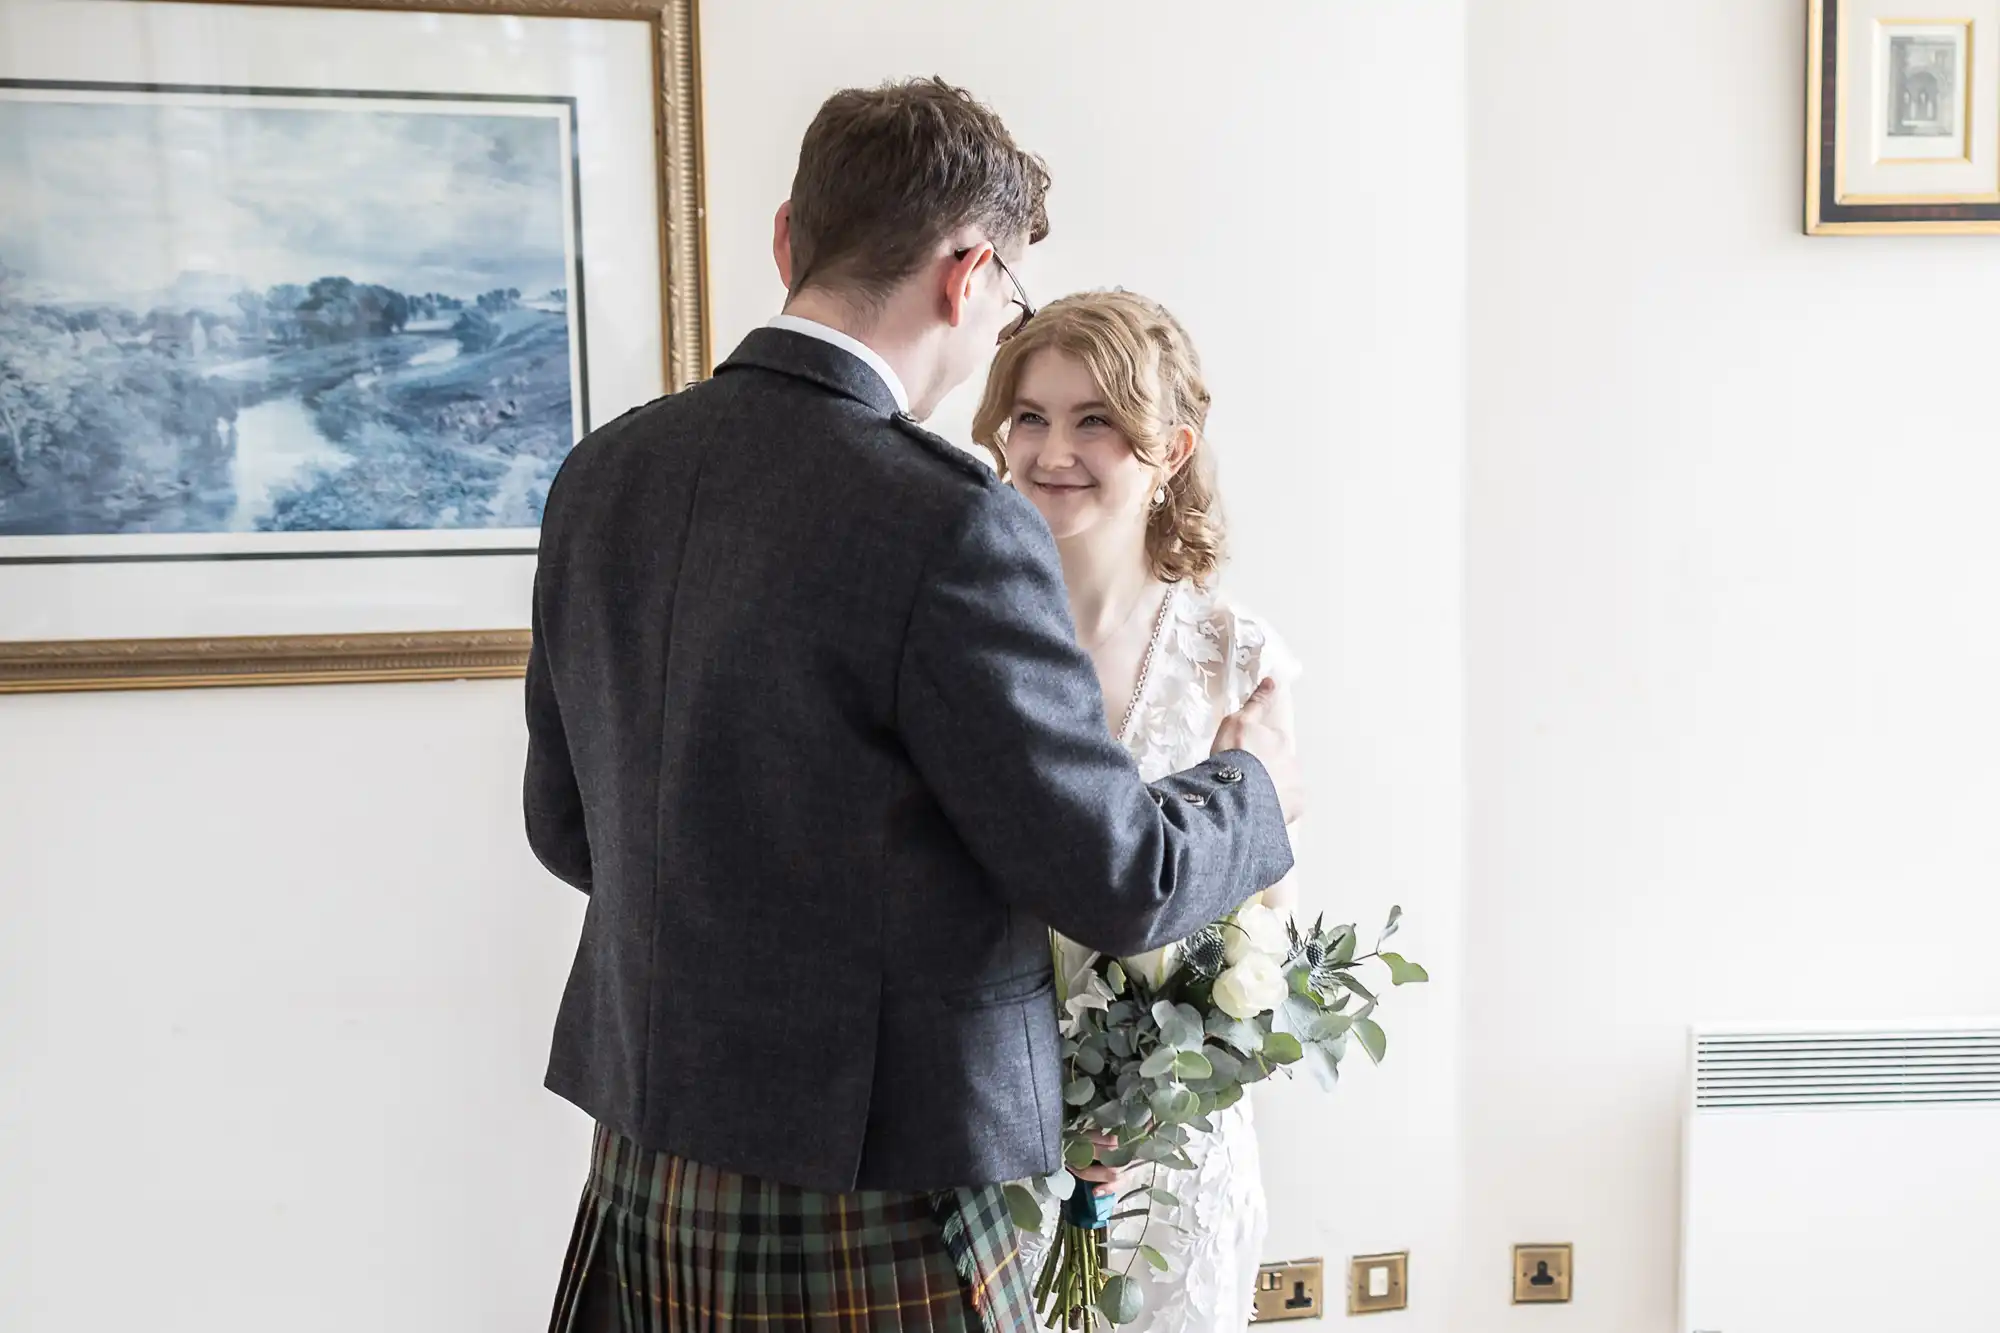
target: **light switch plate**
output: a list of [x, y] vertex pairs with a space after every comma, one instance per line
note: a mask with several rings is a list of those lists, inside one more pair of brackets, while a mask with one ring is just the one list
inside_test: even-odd
[[1406, 1309], [1408, 1304], [1408, 1252], [1393, 1253], [1353, 1257], [1350, 1262], [1348, 1313], [1353, 1315]]
[[1255, 1321], [1259, 1323], [1295, 1319], [1318, 1318], [1324, 1314], [1323, 1290], [1324, 1272], [1323, 1259], [1315, 1258], [1262, 1265], [1259, 1270], [1255, 1300]]
[[1514, 1249], [1513, 1280], [1513, 1303], [1566, 1303], [1571, 1300], [1573, 1277], [1573, 1247], [1569, 1243], [1516, 1245]]

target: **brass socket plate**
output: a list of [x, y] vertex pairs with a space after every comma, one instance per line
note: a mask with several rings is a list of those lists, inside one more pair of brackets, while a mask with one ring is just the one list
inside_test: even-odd
[[1571, 1300], [1573, 1279], [1573, 1248], [1570, 1243], [1556, 1244], [1523, 1244], [1514, 1246], [1513, 1279], [1513, 1302], [1517, 1304], [1536, 1303], [1566, 1303]]

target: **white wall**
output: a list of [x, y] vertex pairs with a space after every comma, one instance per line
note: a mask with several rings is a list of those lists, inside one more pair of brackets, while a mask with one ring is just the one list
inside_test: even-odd
[[581, 915], [581, 897], [546, 877], [523, 846], [516, 812], [523, 737], [516, 684], [474, 684], [0, 698], [0, 1327], [12, 1333], [97, 1333], [110, 1328], [254, 1333], [279, 1320], [299, 1332], [526, 1328], [545, 1313], [581, 1176], [588, 1127], [539, 1087], [547, 1031]]
[[[1470, 816], [1463, 1084], [1468, 1245], [1454, 1328], [1664, 1333], [1673, 1326], [1677, 1253], [1677, 1120], [1686, 1025], [1700, 1018], [1829, 1018], [1996, 1012], [2000, 756], [2000, 538], [1991, 311], [2000, 306], [2000, 247], [1991, 238], [1807, 239], [1801, 232], [1804, 5], [1796, 0], [1688, 0], [1668, 8], [1577, 0], [1510, 0], [1469, 6], [1472, 273], [1467, 566]], [[1516, 1241], [1575, 1241], [1578, 1295], [1567, 1308], [1507, 1307], [1508, 1247]]]
[[[274, 1309], [296, 1330], [503, 1328], [542, 1319], [581, 1174], [582, 1120], [538, 1088], [542, 1057], [581, 902], [534, 867], [518, 835], [518, 687], [483, 684], [0, 699], [0, 1198], [0, 1328], [85, 1333], [119, 1322], [163, 1331], [261, 1329]], [[1369, 924], [1396, 900], [1412, 915], [1404, 946], [1448, 980], [1460, 973], [1460, 508], [1464, 251], [1462, 0], [1265, 4], [1236, 18], [1194, 0], [1098, 6], [876, 0], [844, 5], [725, 0], [703, 14], [717, 351], [776, 307], [767, 228], [817, 99], [838, 84], [935, 71], [980, 91], [1052, 164], [1055, 233], [1023, 275], [1038, 296], [1115, 282], [1162, 297], [1188, 321], [1207, 359], [1243, 596], [1274, 620], [1309, 666], [1301, 727], [1317, 785], [1308, 899]], [[1301, 1089], [1263, 1100], [1276, 1258], [1323, 1253], [1339, 1270], [1344, 1254], [1411, 1246], [1419, 1304], [1398, 1326], [1440, 1330], [1456, 1213], [1456, 1004], [1445, 985], [1393, 997], [1390, 1064], [1356, 1069], [1335, 1101]], [[959, 396], [938, 423], [962, 435], [970, 396]]]

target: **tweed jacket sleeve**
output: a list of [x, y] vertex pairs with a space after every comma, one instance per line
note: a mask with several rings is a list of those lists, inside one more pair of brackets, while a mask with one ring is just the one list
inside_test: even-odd
[[528, 840], [536, 856], [551, 873], [587, 894], [591, 887], [591, 859], [581, 795], [573, 765], [542, 624], [539, 578], [532, 614], [532, 637], [525, 687], [528, 753], [524, 777], [523, 802]]
[[997, 894], [1085, 946], [1122, 955], [1141, 952], [1185, 936], [1281, 878], [1292, 866], [1291, 848], [1276, 793], [1262, 765], [1245, 753], [1228, 753], [1148, 787], [1105, 725], [1101, 690], [1087, 656], [1077, 647], [1054, 543], [1038, 514], [1014, 490], [983, 487], [927, 570], [906, 638], [898, 687], [899, 725], [915, 764]]

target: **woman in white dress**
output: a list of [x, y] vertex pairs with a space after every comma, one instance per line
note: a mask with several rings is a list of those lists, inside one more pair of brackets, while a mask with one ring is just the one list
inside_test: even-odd
[[[1097, 665], [1110, 725], [1150, 782], [1203, 760], [1220, 719], [1240, 707], [1265, 675], [1288, 684], [1297, 667], [1266, 626], [1214, 587], [1224, 543], [1213, 466], [1204, 429], [1210, 402], [1193, 345], [1179, 322], [1157, 302], [1126, 292], [1091, 292], [1063, 298], [1036, 315], [997, 355], [974, 421], [974, 436], [992, 452], [1002, 472], [1043, 513], [1057, 541], [1079, 640]], [[1179, 1207], [1156, 1207], [1145, 1238], [1171, 1262], [1164, 1274], [1139, 1261], [1130, 1270], [1145, 1289], [1144, 1333], [1232, 1333], [1248, 1323], [1267, 1218], [1250, 1104], [1247, 1098], [1214, 1117], [1218, 1132], [1197, 1142], [1191, 1173], [1161, 1168], [1157, 1182], [1181, 1200]], [[1267, 906], [1290, 907], [1292, 887], [1283, 882], [1262, 896]], [[1140, 1221], [1128, 1219], [1114, 1235], [1135, 1240]], [[1030, 1260], [1039, 1265], [1042, 1250], [1030, 1237]], [[1075, 959], [1081, 947], [1057, 940]]]

